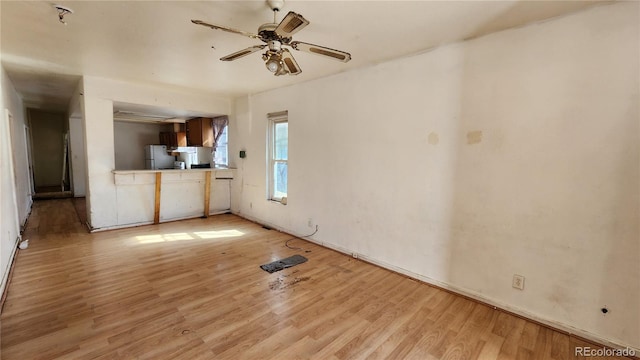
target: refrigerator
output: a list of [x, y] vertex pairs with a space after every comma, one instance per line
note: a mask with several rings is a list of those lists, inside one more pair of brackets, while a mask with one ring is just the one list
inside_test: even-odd
[[175, 157], [168, 154], [167, 151], [167, 146], [163, 145], [146, 145], [145, 148], [145, 169], [157, 170], [160, 169], [173, 169], [174, 165]]

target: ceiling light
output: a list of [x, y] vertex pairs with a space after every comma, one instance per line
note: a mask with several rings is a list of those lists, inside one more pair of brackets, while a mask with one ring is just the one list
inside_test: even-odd
[[272, 58], [266, 62], [266, 66], [269, 71], [275, 73], [277, 72], [280, 67], [280, 66], [279, 62], [275, 59]]
[[279, 53], [271, 51], [267, 51], [263, 56], [265, 63], [266, 68], [276, 76], [286, 74], [287, 72], [283, 64], [281, 55]]
[[67, 14], [73, 14], [73, 10], [67, 7], [60, 5], [53, 5], [54, 7], [58, 12], [59, 21], [65, 25], [67, 25], [67, 24], [64, 20], [64, 16]]

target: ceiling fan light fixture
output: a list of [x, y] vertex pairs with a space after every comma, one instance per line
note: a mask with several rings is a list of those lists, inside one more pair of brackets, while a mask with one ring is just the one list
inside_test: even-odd
[[271, 72], [275, 74], [278, 74], [282, 68], [281, 59], [279, 55], [274, 53], [269, 53], [271, 54], [267, 55], [267, 59], [265, 63], [266, 68]]
[[265, 60], [265, 64], [266, 68], [276, 76], [286, 75], [290, 73], [288, 68], [285, 65], [284, 58], [283, 60], [282, 52], [272, 52], [270, 51], [263, 54], [263, 59]]
[[275, 76], [288, 75], [289, 73], [285, 66], [284, 66], [282, 62], [280, 64], [280, 69], [274, 74]]
[[280, 63], [275, 60], [268, 60], [266, 64], [267, 69], [271, 72], [276, 73], [280, 67]]

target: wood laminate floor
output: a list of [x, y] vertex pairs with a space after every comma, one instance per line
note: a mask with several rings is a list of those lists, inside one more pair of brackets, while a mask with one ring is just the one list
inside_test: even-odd
[[[1, 319], [1, 356], [3, 360], [24, 359], [287, 359], [301, 358], [322, 359], [404, 358], [427, 359], [574, 359], [574, 346], [594, 346], [552, 330], [383, 269], [301, 240], [290, 242], [311, 252], [285, 248], [289, 235], [266, 229], [233, 215], [225, 215], [90, 234], [79, 221], [71, 199], [36, 201], [24, 237], [30, 239], [29, 249], [19, 251]], [[309, 262], [272, 274], [262, 271], [258, 266], [297, 253], [309, 258]]]

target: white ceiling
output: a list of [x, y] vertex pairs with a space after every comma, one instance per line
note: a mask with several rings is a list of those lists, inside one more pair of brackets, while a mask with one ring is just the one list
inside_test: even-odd
[[57, 3], [74, 9], [74, 13], [66, 16], [67, 26], [61, 24], [51, 1], [2, 1], [0, 5], [1, 21], [1, 63], [27, 104], [45, 108], [65, 108], [82, 74], [155, 84], [193, 88], [230, 97], [260, 92], [382, 62], [394, 58], [417, 53], [440, 45], [567, 14], [601, 2], [594, 1], [287, 1], [278, 21], [289, 11], [299, 12], [312, 23], [294, 36], [294, 40], [309, 42], [350, 52], [353, 60], [346, 64], [308, 53], [292, 51], [303, 71], [301, 75], [276, 77], [266, 70], [258, 52], [232, 62], [220, 62], [218, 58], [261, 42], [248, 38], [191, 24], [190, 20], [195, 19], [256, 33], [260, 24], [272, 21], [273, 15], [264, 1], [61, 1]]

